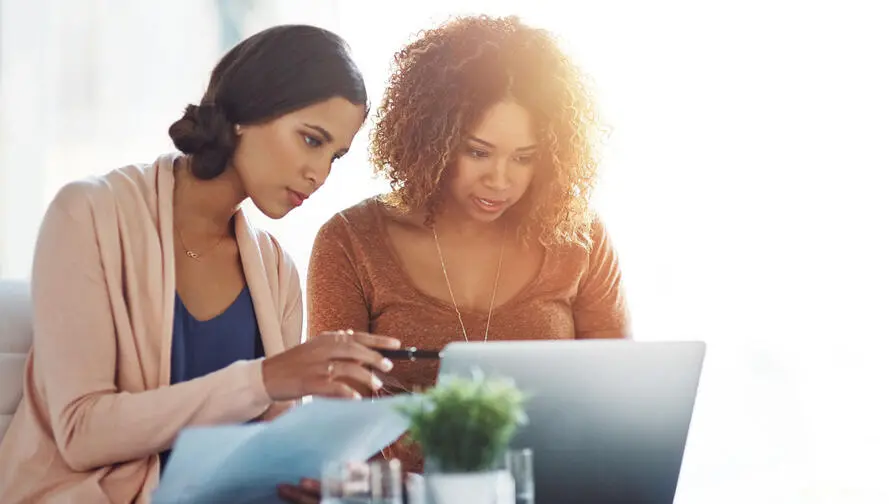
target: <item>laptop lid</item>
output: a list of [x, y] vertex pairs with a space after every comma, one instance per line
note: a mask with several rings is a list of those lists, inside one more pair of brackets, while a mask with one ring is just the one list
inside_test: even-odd
[[468, 376], [477, 369], [489, 376], [511, 377], [530, 397], [526, 407], [530, 424], [521, 428], [512, 442], [513, 448], [533, 448], [537, 503], [632, 504], [673, 503], [705, 351], [703, 342], [641, 342], [629, 340], [542, 340], [537, 341], [459, 342], [450, 344], [443, 350], [439, 376], [452, 375]]

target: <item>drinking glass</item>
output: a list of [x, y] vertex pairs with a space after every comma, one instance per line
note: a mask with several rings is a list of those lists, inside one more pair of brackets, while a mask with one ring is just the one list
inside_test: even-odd
[[515, 449], [507, 451], [505, 458], [505, 466], [512, 476], [515, 484], [515, 500], [516, 504], [534, 504], [535, 500], [534, 474], [533, 465], [533, 451], [529, 448]]
[[368, 462], [359, 461], [333, 462], [326, 464], [322, 473], [322, 504], [402, 504], [401, 466], [399, 460], [375, 460]]

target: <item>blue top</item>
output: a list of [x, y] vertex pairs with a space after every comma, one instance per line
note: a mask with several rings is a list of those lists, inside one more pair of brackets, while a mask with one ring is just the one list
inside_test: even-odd
[[[224, 312], [209, 320], [201, 321], [191, 315], [177, 293], [175, 300], [171, 357], [170, 385], [207, 375], [223, 368], [239, 360], [249, 360], [264, 356], [264, 351], [249, 289], [245, 287], [234, 301]], [[161, 464], [163, 468], [169, 455], [169, 450], [161, 453]]]

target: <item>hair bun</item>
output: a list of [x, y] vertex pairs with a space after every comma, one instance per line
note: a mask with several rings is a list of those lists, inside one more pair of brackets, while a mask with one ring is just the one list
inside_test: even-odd
[[233, 126], [219, 106], [211, 104], [187, 105], [182, 117], [171, 125], [169, 129], [169, 135], [177, 149], [193, 157], [191, 168], [196, 176], [203, 179], [209, 179], [219, 175], [227, 166], [234, 151], [236, 140]]

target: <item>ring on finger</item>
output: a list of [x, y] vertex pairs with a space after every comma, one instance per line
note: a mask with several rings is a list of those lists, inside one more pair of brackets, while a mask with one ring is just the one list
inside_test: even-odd
[[327, 366], [327, 376], [329, 380], [333, 378], [335, 369], [335, 363], [332, 361], [330, 361]]

